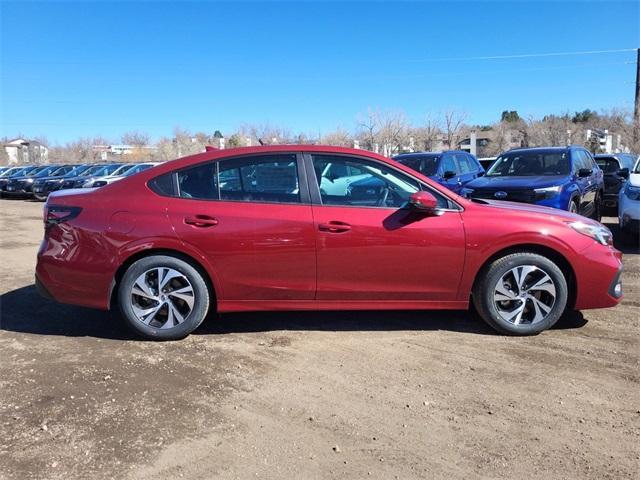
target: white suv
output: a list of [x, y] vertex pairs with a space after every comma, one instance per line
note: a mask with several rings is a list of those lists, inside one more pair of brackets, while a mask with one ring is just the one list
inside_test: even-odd
[[620, 228], [626, 240], [631, 241], [635, 244], [639, 243], [640, 225], [640, 158], [636, 163], [630, 175], [628, 180], [621, 189], [619, 195], [619, 202], [618, 215]]

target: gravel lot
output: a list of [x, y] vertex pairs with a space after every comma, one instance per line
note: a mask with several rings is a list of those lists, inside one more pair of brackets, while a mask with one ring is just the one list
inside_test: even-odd
[[617, 308], [566, 315], [554, 329], [532, 338], [507, 338], [496, 335], [471, 313], [437, 312], [283, 313], [232, 314], [210, 319], [185, 341], [166, 343], [142, 342], [131, 336], [114, 314], [52, 303], [37, 296], [33, 284], [34, 259], [42, 234], [42, 203], [0, 199], [0, 292], [0, 479], [83, 479], [340, 478], [563, 478], [602, 479], [638, 478], [640, 474], [640, 256], [637, 249], [625, 250], [625, 301]]

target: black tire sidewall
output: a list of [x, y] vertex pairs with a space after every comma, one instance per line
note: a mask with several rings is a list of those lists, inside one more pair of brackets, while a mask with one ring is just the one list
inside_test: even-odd
[[[191, 265], [183, 260], [170, 256], [162, 256], [156, 255], [143, 258], [133, 263], [126, 271], [119, 285], [117, 299], [120, 312], [127, 325], [136, 333], [148, 339], [165, 340], [177, 340], [185, 337], [195, 330], [202, 322], [207, 315], [210, 303], [210, 297], [207, 285], [201, 273]], [[132, 308], [129, 296], [133, 285], [137, 278], [146, 271], [156, 267], [166, 267], [174, 269], [183, 274], [189, 281], [193, 287], [195, 296], [193, 309], [184, 322], [170, 329], [164, 330], [145, 325], [138, 320]]]
[[[487, 323], [500, 332], [511, 335], [534, 335], [553, 326], [562, 315], [566, 307], [568, 296], [568, 288], [566, 279], [560, 268], [549, 259], [541, 255], [523, 252], [508, 255], [493, 262], [488, 269], [474, 294], [474, 302], [480, 314]], [[503, 275], [511, 269], [523, 265], [531, 265], [539, 267], [550, 276], [556, 286], [556, 298], [555, 303], [549, 315], [542, 321], [534, 325], [527, 324], [515, 325], [502, 319], [498, 312], [493, 300], [493, 294], [496, 284]]]

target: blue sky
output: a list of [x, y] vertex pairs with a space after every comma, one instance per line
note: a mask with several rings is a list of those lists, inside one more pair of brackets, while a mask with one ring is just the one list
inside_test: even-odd
[[639, 2], [516, 1], [506, 2], [186, 2], [14, 2], [1, 0], [0, 136], [45, 135], [51, 142], [65, 142], [78, 137], [100, 135], [115, 141], [127, 130], [145, 130], [155, 138], [171, 134], [174, 127], [227, 133], [244, 123], [268, 123], [318, 135], [339, 126], [353, 130], [358, 113], [371, 108], [402, 110], [416, 123], [428, 113], [454, 108], [467, 112], [469, 122], [481, 124], [495, 121], [503, 110], [517, 110], [524, 116], [586, 109], [632, 108], [635, 52], [481, 60], [470, 57], [626, 49], [639, 47]]

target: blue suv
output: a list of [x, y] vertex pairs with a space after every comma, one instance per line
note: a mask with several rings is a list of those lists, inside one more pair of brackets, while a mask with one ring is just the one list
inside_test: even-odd
[[476, 179], [468, 183], [462, 191], [463, 196], [473, 199], [487, 199], [531, 203], [569, 211], [600, 220], [604, 186], [604, 176], [590, 152], [579, 146], [562, 147], [522, 148], [510, 150], [501, 154], [482, 178]]
[[463, 151], [452, 150], [439, 153], [426, 152], [410, 153], [398, 155], [392, 158], [396, 161], [419, 172], [455, 192], [460, 193], [463, 187], [469, 182], [483, 175], [485, 171], [475, 156]]

